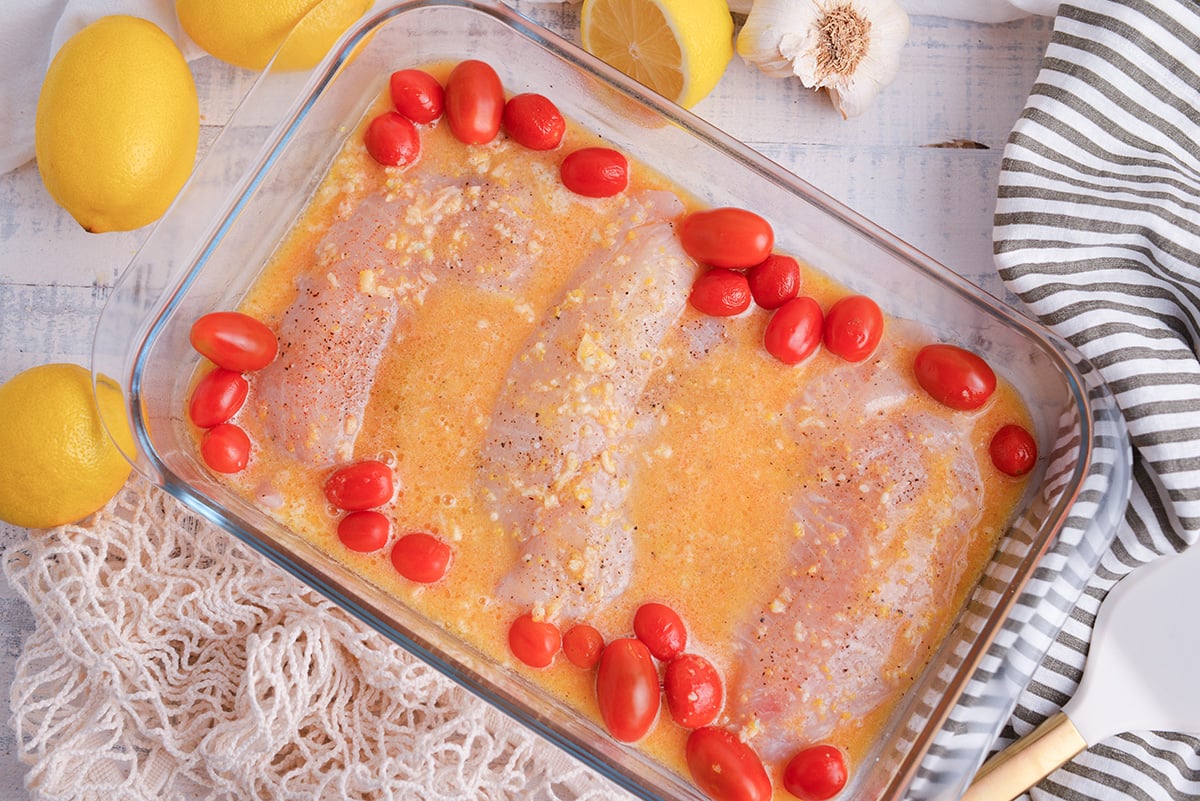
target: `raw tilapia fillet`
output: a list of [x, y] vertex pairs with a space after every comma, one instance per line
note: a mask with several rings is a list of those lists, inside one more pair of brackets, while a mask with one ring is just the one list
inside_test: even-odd
[[[729, 694], [731, 718], [747, 732], [763, 731], [752, 743], [768, 759], [782, 758], [801, 739], [817, 742], [838, 724], [870, 713], [927, 659], [937, 640], [930, 626], [954, 600], [965, 559], [965, 548], [983, 500], [979, 468], [966, 431], [906, 400], [897, 369], [881, 358], [865, 368], [866, 377], [850, 368], [817, 378], [790, 412], [794, 436], [811, 446], [810, 466], [792, 506], [795, 528], [789, 564], [764, 605], [741, 627], [740, 668]], [[842, 433], [834, 438], [823, 431], [827, 426]]]
[[480, 478], [484, 498], [498, 523], [523, 542], [519, 565], [501, 581], [501, 596], [522, 606], [542, 608], [549, 614], [576, 617], [608, 602], [624, 589], [630, 578], [633, 553], [627, 506], [631, 480], [626, 465], [637, 430], [636, 406], [650, 376], [660, 363], [660, 342], [683, 312], [697, 266], [681, 249], [671, 221], [684, 210], [676, 197], [655, 191], [632, 200], [605, 233], [609, 243], [584, 260], [564, 292], [509, 369], [495, 409], [482, 455]]
[[455, 181], [414, 174], [390, 195], [369, 195], [348, 215], [333, 224], [314, 249], [313, 266], [296, 280], [297, 298], [284, 314], [279, 329], [280, 356], [256, 378], [266, 434], [295, 457], [323, 467], [351, 460], [380, 361], [389, 343], [402, 338], [406, 322], [417, 312], [429, 287], [438, 282], [464, 281], [493, 291], [516, 292], [528, 277], [539, 251], [540, 233], [529, 208], [534, 201], [528, 190], [510, 189], [482, 178]]

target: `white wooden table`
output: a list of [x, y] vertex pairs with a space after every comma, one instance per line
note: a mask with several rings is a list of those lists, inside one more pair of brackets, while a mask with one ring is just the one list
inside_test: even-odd
[[[693, 111], [1003, 299], [1005, 293], [992, 267], [991, 230], [996, 181], [1005, 140], [1027, 97], [1051, 31], [1051, 20], [1035, 17], [1001, 25], [982, 25], [935, 18], [916, 18], [897, 79], [862, 117], [844, 122], [824, 96], [803, 88], [798, 81], [767, 78], [735, 59], [717, 89]], [[93, 326], [115, 281], [149, 230], [99, 235], [85, 234], [46, 194], [33, 163], [0, 176], [0, 381], [41, 363], [65, 361], [88, 365]], [[256, 76], [205, 57], [192, 63], [200, 98], [202, 122], [201, 150], [211, 141]], [[0, 576], [0, 687], [9, 687], [24, 636], [33, 627], [30, 611]], [[0, 801], [25, 801], [24, 772], [10, 726], [0, 723]], [[577, 7], [516, 1], [521, 12], [577, 41]], [[0, 551], [21, 542], [25, 531], [0, 522]], [[8, 721], [6, 704], [0, 721]]]

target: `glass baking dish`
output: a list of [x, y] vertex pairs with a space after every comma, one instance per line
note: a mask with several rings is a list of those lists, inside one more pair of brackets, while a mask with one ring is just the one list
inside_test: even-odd
[[793, 252], [850, 289], [876, 297], [889, 315], [920, 321], [937, 336], [981, 354], [1020, 391], [1029, 408], [1043, 453], [1015, 518], [949, 636], [893, 715], [880, 742], [858, 768], [843, 797], [859, 799], [956, 798], [984, 757], [1043, 652], [1113, 535], [1128, 494], [1130, 451], [1119, 411], [1096, 374], [1068, 344], [757, 153], [495, 1], [417, 1], [378, 5], [344, 36], [326, 59], [309, 73], [263, 73], [180, 195], [129, 265], [102, 314], [94, 346], [93, 371], [121, 382], [138, 451], [128, 455], [140, 473], [447, 675], [636, 795], [646, 799], [703, 799], [687, 778], [607, 736], [602, 729], [363, 579], [212, 477], [198, 459], [185, 415], [189, 382], [199, 359], [187, 342], [190, 323], [208, 310], [235, 308], [306, 204], [349, 132], [395, 68], [475, 57], [495, 65], [508, 92], [537, 91], [552, 96], [564, 114], [665, 175], [707, 205], [766, 209], [779, 221], [777, 250]]

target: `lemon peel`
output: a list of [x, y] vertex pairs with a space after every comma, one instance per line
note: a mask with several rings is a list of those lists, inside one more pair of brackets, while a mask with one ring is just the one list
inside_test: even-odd
[[273, 69], [286, 71], [308, 69], [319, 62], [342, 33], [371, 6], [373, 0], [266, 0], [250, 3], [240, 0], [176, 0], [175, 9], [181, 26], [191, 39], [210, 55], [239, 67], [256, 71], [263, 70], [278, 51]]

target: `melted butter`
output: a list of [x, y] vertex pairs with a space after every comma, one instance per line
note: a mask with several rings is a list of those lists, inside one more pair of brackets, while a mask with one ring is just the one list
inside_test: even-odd
[[[422, 157], [412, 169], [436, 175], [489, 180], [501, 198], [513, 192], [535, 218], [557, 221], [520, 246], [535, 254], [536, 271], [511, 292], [473, 287], [504, 270], [506, 231], [495, 230], [495, 252], [479, 260], [472, 280], [435, 283], [383, 356], [356, 444], [355, 459], [383, 458], [393, 462], [401, 491], [386, 511], [394, 521], [393, 539], [409, 530], [431, 531], [451, 543], [455, 555], [447, 578], [431, 587], [409, 584], [392, 570], [386, 549], [375, 554], [351, 554], [335, 537], [336, 517], [320, 494], [326, 471], [299, 463], [262, 440], [262, 416], [271, 410], [238, 415], [257, 445], [249, 470], [231, 480], [252, 496], [268, 484], [284, 501], [273, 513], [287, 525], [450, 631], [598, 721], [590, 676], [559, 656], [551, 668], [539, 671], [517, 664], [506, 649], [507, 624], [518, 612], [493, 599], [493, 589], [517, 555], [517, 541], [498, 527], [475, 494], [478, 460], [506, 371], [546, 310], [552, 308], [580, 255], [603, 239], [616, 202], [599, 202], [564, 217], [555, 164], [562, 154], [593, 139], [572, 127], [560, 152], [532, 153], [503, 140], [491, 146], [466, 148], [453, 140], [444, 124], [422, 130]], [[638, 451], [630, 513], [637, 535], [636, 568], [629, 587], [617, 601], [590, 620], [610, 639], [630, 633], [633, 610], [647, 600], [662, 600], [680, 611], [689, 626], [689, 649], [710, 657], [727, 681], [737, 667], [731, 643], [750, 610], [766, 605], [780, 580], [807, 567], [790, 563], [793, 540], [804, 535], [788, 512], [801, 478], [822, 471], [786, 424], [787, 411], [803, 382], [838, 366], [837, 357], [822, 351], [803, 365], [788, 369], [769, 357], [760, 345], [768, 316], [761, 310], [721, 322], [720, 338], [695, 359], [684, 331], [707, 322], [690, 308], [664, 347], [640, 414], [656, 415], [660, 423]], [[931, 564], [927, 580], [948, 585], [941, 614], [915, 622], [895, 646], [896, 692], [870, 714], [843, 718], [826, 739], [847, 750], [853, 767], [874, 742], [893, 707], [945, 633], [985, 564], [1025, 484], [997, 474], [986, 460], [987, 438], [1003, 422], [1029, 422], [1015, 390], [1003, 384], [984, 409], [971, 415], [971, 439], [981, 466], [985, 503], [957, 564]], [[372, 194], [408, 192], [402, 171], [377, 167], [353, 135], [305, 214], [257, 281], [242, 310], [276, 323], [295, 296], [295, 275], [321, 268], [318, 244], [333, 220]], [[672, 723], [665, 709], [641, 747], [687, 777], [682, 755], [686, 731]], [[436, 196], [404, 196], [410, 214], [427, 215], [468, 200], [450, 189]], [[846, 291], [806, 267], [802, 289], [826, 308]], [[632, 192], [667, 185], [648, 170], [634, 164]], [[396, 242], [419, 256], [425, 247], [452, 253], [458, 245], [453, 235], [445, 242]], [[842, 565], [848, 576], [872, 577], [871, 565]], [[935, 414], [948, 414], [927, 398], [916, 403]], [[360, 290], [379, 291], [372, 273]], [[898, 350], [911, 355], [917, 343], [904, 341]], [[771, 769], [783, 798], [777, 764]], [[884, 552], [882, 562], [904, 556]]]

